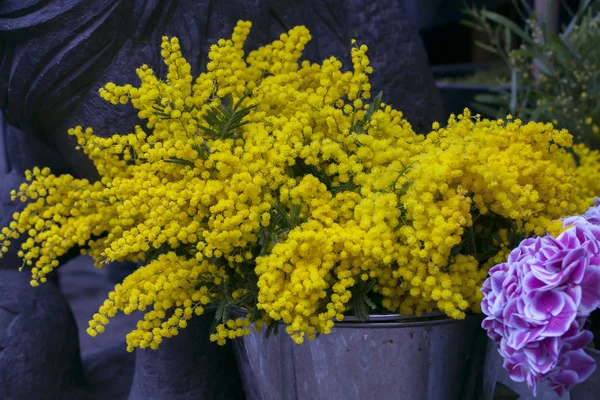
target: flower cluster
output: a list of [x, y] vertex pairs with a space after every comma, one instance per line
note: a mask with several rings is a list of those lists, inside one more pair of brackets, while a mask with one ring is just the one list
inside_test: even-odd
[[[79, 126], [69, 132], [96, 166], [101, 180], [91, 182], [36, 169], [27, 175], [28, 182], [12, 195], [30, 203], [1, 234], [7, 250], [11, 239], [27, 235], [19, 254], [32, 269], [32, 284], [37, 285], [58, 265], [57, 258], [76, 246], [95, 259], [97, 267], [110, 260], [139, 262], [141, 266], [116, 287], [91, 321], [88, 334], [98, 334], [117, 312], [143, 311], [144, 317], [127, 339], [129, 349], [155, 347], [187, 325], [189, 318], [215, 308], [218, 323], [210, 338], [219, 343], [249, 333], [249, 325], [274, 327], [281, 320], [296, 343], [328, 331], [349, 312], [366, 319], [371, 311], [416, 314], [439, 310], [454, 318], [464, 318], [467, 312], [478, 309], [482, 296], [480, 288], [489, 268], [504, 257], [516, 237], [561, 230], [560, 217], [585, 211], [599, 180], [584, 180], [569, 151], [571, 136], [546, 124], [506, 120], [482, 120], [468, 111], [450, 118], [447, 128], [435, 123], [429, 136], [416, 134], [401, 113], [371, 94], [369, 76], [372, 72], [365, 45], [351, 44], [352, 66], [347, 72], [333, 56], [316, 65], [299, 59], [311, 36], [305, 27], [296, 27], [272, 43], [244, 55], [243, 45], [251, 25], [240, 21], [230, 38], [211, 46], [207, 70], [194, 79], [176, 38], [163, 38], [161, 53], [169, 70], [165, 80], [159, 79], [147, 65], [137, 70], [141, 85], [107, 83], [100, 91], [102, 98], [114, 104], [132, 104], [147, 123], [127, 134], [103, 138]], [[232, 304], [249, 310], [243, 318], [228, 320]]]
[[490, 269], [490, 276], [485, 282], [482, 289], [485, 296], [482, 302], [482, 308], [487, 317], [482, 324], [494, 341], [500, 345], [500, 353], [504, 359], [504, 366], [514, 381], [525, 381], [535, 394], [537, 382], [544, 381], [559, 395], [569, 391], [574, 385], [587, 379], [595, 369], [595, 361], [583, 351], [593, 338], [592, 332], [583, 329], [586, 319], [600, 304], [600, 213], [597, 204], [581, 216], [565, 218], [564, 223], [568, 229], [556, 238], [549, 236], [526, 239], [510, 253], [507, 262], [499, 264]]

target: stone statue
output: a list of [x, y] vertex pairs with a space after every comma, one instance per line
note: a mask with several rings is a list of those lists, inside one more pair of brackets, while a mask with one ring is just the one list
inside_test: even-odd
[[[159, 53], [162, 35], [179, 36], [184, 56], [191, 62], [193, 73], [197, 75], [205, 67], [209, 46], [220, 38], [229, 36], [238, 19], [250, 20], [254, 24], [247, 45], [248, 50], [268, 43], [293, 26], [305, 24], [314, 36], [303, 56], [314, 62], [335, 54], [346, 66], [350, 65], [350, 41], [353, 37], [369, 46], [369, 56], [375, 71], [372, 81], [375, 93], [383, 89], [385, 101], [402, 110], [417, 131], [423, 132], [444, 116], [422, 44], [402, 5], [402, 0], [1, 0], [0, 5], [0, 108], [5, 116], [0, 131], [0, 225], [5, 226], [19, 205], [11, 202], [9, 192], [21, 183], [24, 170], [36, 166], [50, 166], [55, 173], [68, 172], [77, 177], [95, 178], [95, 170], [84, 154], [75, 150], [75, 142], [66, 133], [68, 128], [78, 125], [90, 126], [100, 135], [129, 132], [139, 122], [132, 106], [112, 106], [102, 100], [96, 90], [109, 80], [118, 84], [138, 82], [134, 68], [147, 63], [160, 75], [166, 72]], [[163, 343], [158, 351], [138, 350], [134, 356], [125, 353], [125, 345], [87, 357], [82, 362], [74, 318], [59, 287], [50, 282], [37, 288], [30, 288], [28, 271], [18, 272], [19, 263], [14, 252], [0, 260], [0, 398], [9, 400], [54, 399], [233, 399], [244, 398], [231, 351], [208, 342], [208, 317], [198, 319], [178, 336]], [[69, 261], [91, 268], [83, 257]]]

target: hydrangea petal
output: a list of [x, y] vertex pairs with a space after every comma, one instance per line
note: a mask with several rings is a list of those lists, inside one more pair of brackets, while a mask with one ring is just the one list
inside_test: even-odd
[[577, 383], [583, 382], [585, 380], [590, 377], [596, 368], [596, 364], [594, 359], [586, 353], [583, 349], [580, 349], [575, 351], [571, 351], [566, 354], [569, 359], [569, 369], [577, 374]]
[[523, 290], [527, 293], [537, 290], [541, 290], [545, 288], [546, 284], [542, 281], [537, 278], [533, 273], [529, 273], [525, 275], [525, 276], [522, 283], [523, 285]]
[[572, 283], [579, 284], [583, 278], [588, 261], [588, 257], [586, 255], [586, 250], [581, 247], [576, 249], [569, 251], [563, 259], [562, 266], [562, 270], [564, 271], [562, 283], [567, 279]]
[[569, 296], [564, 295], [565, 302], [563, 308], [557, 315], [553, 315], [550, 319], [544, 331], [541, 335], [546, 337], [551, 336], [560, 336], [566, 332], [569, 328], [577, 316], [577, 307], [573, 301]]
[[590, 266], [586, 271], [581, 284], [582, 295], [581, 302], [579, 306], [579, 312], [583, 315], [587, 316], [600, 305], [600, 267]]
[[526, 298], [528, 303], [526, 309], [531, 317], [537, 320], [541, 321], [552, 316], [556, 316], [560, 314], [565, 306], [566, 300], [565, 296], [560, 292], [552, 290], [547, 290], [545, 291], [538, 291], [530, 293]]
[[580, 304], [582, 297], [582, 290], [581, 286], [577, 285], [572, 285], [568, 284], [565, 290], [565, 293], [572, 299], [575, 304]]
[[573, 335], [569, 337], [563, 338], [563, 348], [570, 350], [578, 350], [584, 348], [593, 340], [593, 333], [587, 330], [579, 331], [579, 327], [576, 327], [575, 330], [576, 331]]

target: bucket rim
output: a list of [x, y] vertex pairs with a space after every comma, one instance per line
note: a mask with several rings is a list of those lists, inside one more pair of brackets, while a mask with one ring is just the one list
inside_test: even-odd
[[[335, 325], [332, 329], [340, 328], [345, 329], [351, 328], [370, 329], [409, 328], [413, 327], [442, 325], [458, 323], [468, 320], [479, 319], [483, 319], [483, 314], [468, 313], [465, 319], [453, 319], [440, 312], [432, 312], [430, 313], [424, 313], [420, 316], [397, 314], [376, 314], [370, 315], [368, 321], [360, 321], [357, 317], [351, 316], [347, 316], [341, 321], [335, 321]], [[238, 306], [232, 306], [231, 311], [237, 315], [245, 315], [249, 310]], [[285, 325], [281, 320], [278, 324]]]

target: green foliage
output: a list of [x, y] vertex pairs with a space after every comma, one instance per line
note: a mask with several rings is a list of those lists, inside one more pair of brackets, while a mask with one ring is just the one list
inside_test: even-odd
[[[209, 280], [201, 281], [202, 286], [212, 287], [211, 292], [215, 297], [213, 305], [206, 308], [215, 311], [215, 318], [211, 329], [213, 333], [218, 324], [224, 324], [230, 317], [232, 307], [253, 305], [252, 310], [251, 322], [256, 322], [260, 316], [256, 303], [258, 298], [258, 279], [254, 270], [256, 257], [268, 254], [277, 243], [288, 235], [291, 230], [305, 222], [305, 218], [301, 217], [301, 207], [296, 204], [289, 207], [277, 202], [271, 210], [269, 225], [261, 228], [257, 236], [258, 247], [249, 250], [253, 251], [253, 259], [242, 263], [237, 267], [235, 273], [231, 273], [228, 279], [224, 279], [217, 285]], [[204, 119], [206, 125], [199, 128], [205, 133], [216, 139], [239, 138], [238, 129], [247, 123], [244, 119], [255, 106], [241, 107], [244, 96], [234, 104], [231, 96], [227, 95], [219, 105], [210, 108], [205, 114]], [[289, 167], [288, 176], [298, 178], [311, 174], [318, 178], [333, 193], [357, 188], [352, 180], [342, 185], [333, 186], [331, 178], [314, 166], [306, 164], [300, 157], [293, 166]], [[353, 308], [361, 318], [368, 319], [369, 309], [374, 309], [375, 304], [366, 296], [376, 282], [370, 280], [366, 287], [364, 282], [356, 287], [360, 289], [354, 297]], [[357, 133], [365, 133], [372, 115], [381, 105], [382, 93], [379, 93], [369, 107], [363, 119], [356, 123], [354, 127]], [[207, 159], [212, 151], [206, 143], [194, 147], [200, 158]], [[267, 337], [278, 333], [280, 321], [271, 321], [266, 328]], [[194, 165], [190, 161], [172, 158], [163, 161], [185, 165]], [[231, 296], [233, 287], [244, 289], [244, 293], [235, 299]], [[225, 265], [227, 260], [216, 258], [212, 261], [218, 265]]]
[[501, 65], [501, 66], [478, 71], [472, 74], [466, 76], [444, 77], [436, 80], [440, 83], [458, 84], [471, 85], [480, 85], [492, 88], [493, 87], [509, 85], [510, 79], [510, 72], [505, 65]]
[[163, 160], [165, 162], [178, 164], [194, 167], [194, 163], [193, 163], [190, 161], [177, 158], [172, 158]]
[[449, 260], [453, 260], [458, 254], [472, 255], [481, 264], [485, 264], [489, 259], [497, 254], [502, 248], [502, 238], [498, 232], [505, 230], [508, 248], [516, 248], [522, 240], [526, 238], [513, 221], [509, 221], [502, 217], [492, 213], [484, 214], [480, 214], [474, 206], [471, 211], [473, 216], [473, 222], [472, 226], [465, 228], [461, 242], [453, 248]]
[[156, 248], [152, 247], [144, 254], [144, 264], [147, 264], [158, 258], [161, 254], [164, 254], [170, 251], [170, 249], [168, 245], [168, 243], [163, 243], [160, 247]]
[[216, 304], [215, 317], [212, 324], [210, 331], [213, 334], [216, 330], [217, 325], [221, 324], [225, 324], [230, 318], [230, 309], [233, 304], [232, 299], [227, 296], [220, 296]]
[[256, 107], [254, 106], [242, 107], [242, 102], [246, 99], [247, 95], [241, 97], [238, 101], [234, 103], [232, 95], [228, 93], [222, 100], [218, 106], [214, 106], [208, 109], [203, 118], [205, 125], [200, 126], [201, 130], [216, 139], [226, 139], [231, 138], [236, 139], [240, 137], [238, 129], [249, 122], [243, 119]]
[[384, 91], [380, 91], [377, 96], [373, 100], [373, 101], [368, 107], [364, 117], [360, 121], [356, 121], [354, 125], [351, 130], [351, 132], [355, 132], [363, 134], [367, 132], [368, 126], [372, 116], [375, 111], [379, 110], [382, 102], [383, 92]]
[[[197, 287], [209, 287], [214, 297], [210, 305], [205, 307], [207, 310], [214, 311], [215, 315], [210, 330], [211, 333], [215, 333], [217, 325], [226, 323], [231, 317], [231, 313], [232, 307], [238, 306], [240, 307], [249, 304], [256, 304], [258, 296], [257, 277], [254, 271], [255, 261], [247, 261], [240, 264], [239, 268], [227, 278], [222, 278], [218, 284], [214, 282], [214, 277], [208, 274], [200, 277]], [[228, 262], [223, 258], [215, 257], [210, 262], [220, 267], [224, 266]], [[234, 288], [246, 290], [243, 294], [234, 299], [232, 295]], [[260, 316], [258, 311], [255, 307], [250, 318], [251, 322], [255, 322]]]
[[[277, 204], [272, 208], [269, 226], [261, 228], [258, 235], [258, 249], [252, 260], [241, 262], [234, 271], [230, 273], [229, 279], [223, 278], [219, 284], [214, 284], [210, 277], [200, 282], [199, 286], [212, 287], [211, 293], [215, 294], [214, 305], [206, 308], [215, 311], [215, 318], [210, 332], [214, 332], [218, 324], [225, 324], [230, 317], [232, 307], [246, 307], [252, 304], [250, 321], [255, 322], [260, 318], [260, 312], [256, 305], [258, 298], [258, 278], [255, 272], [255, 257], [265, 255], [286, 235], [295, 227], [305, 221], [300, 215], [300, 207], [294, 204], [288, 212], [281, 204]], [[267, 328], [267, 337], [272, 333], [277, 333], [279, 321], [273, 321]], [[234, 299], [232, 296], [233, 288], [243, 289], [243, 293]], [[222, 258], [214, 258], [212, 262], [218, 265], [224, 265], [228, 262]]]
[[296, 178], [300, 178], [309, 175], [316, 177], [319, 181], [323, 183], [330, 189], [332, 184], [331, 178], [327, 174], [323, 172], [316, 166], [308, 164], [301, 158], [296, 158], [294, 165], [289, 167], [287, 172], [289, 177]]
[[207, 160], [210, 156], [211, 152], [210, 148], [205, 144], [207, 143], [202, 143], [202, 145], [194, 145], [193, 147], [196, 152], [197, 152], [199, 157], [203, 160]]
[[334, 186], [332, 179], [325, 173], [315, 166], [307, 164], [302, 158], [296, 158], [294, 165], [288, 168], [288, 176], [295, 178], [300, 178], [309, 175], [316, 177], [319, 181], [323, 183], [332, 194], [336, 194], [345, 191], [353, 191], [357, 189], [357, 187], [351, 177], [347, 183], [336, 185]]
[[281, 204], [277, 203], [272, 210], [269, 225], [261, 229], [258, 234], [259, 254], [261, 256], [269, 253], [272, 248], [277, 244], [282, 237], [288, 234], [291, 230], [305, 221], [300, 214], [301, 210], [299, 205], [293, 205], [288, 212]]
[[[524, 120], [533, 120], [554, 123], [557, 127], [569, 130], [577, 142], [583, 143], [592, 148], [600, 148], [600, 1], [583, 0], [567, 26], [563, 26], [560, 33], [553, 33], [543, 21], [539, 20], [525, 1], [514, 2], [518, 12], [523, 18], [523, 28], [502, 16], [486, 10], [472, 9], [465, 11], [472, 19], [465, 24], [487, 34], [490, 43], [479, 43], [480, 47], [501, 56], [511, 71], [511, 84], [509, 90], [493, 95], [481, 95], [476, 98], [476, 110], [484, 112], [496, 111], [495, 115], [502, 117], [508, 113]], [[522, 42], [518, 48], [513, 41], [514, 37]]]
[[378, 308], [375, 303], [370, 299], [369, 294], [373, 288], [377, 280], [372, 279], [367, 281], [361, 281], [352, 288], [352, 294], [351, 301], [352, 311], [357, 319], [364, 322], [369, 320], [369, 315]]
[[279, 332], [279, 328], [280, 322], [276, 320], [271, 320], [267, 327], [266, 333], [266, 337], [268, 338], [272, 335], [277, 335]]
[[[228, 93], [222, 100], [218, 106], [213, 106], [208, 109], [203, 117], [203, 121], [206, 125], [200, 125], [199, 130], [207, 134], [213, 139], [236, 139], [241, 137], [239, 134], [238, 129], [248, 123], [245, 119], [255, 106], [242, 107], [242, 102], [246, 99], [247, 95], [241, 97], [238, 101], [234, 103], [232, 95]], [[207, 160], [211, 153], [211, 149], [204, 141], [202, 144], [193, 146], [200, 159]], [[179, 164], [194, 167], [194, 163], [188, 160], [184, 160], [179, 158], [172, 158], [163, 160], [166, 162]], [[152, 106], [158, 110], [157, 105]], [[171, 118], [166, 114], [166, 119]]]

